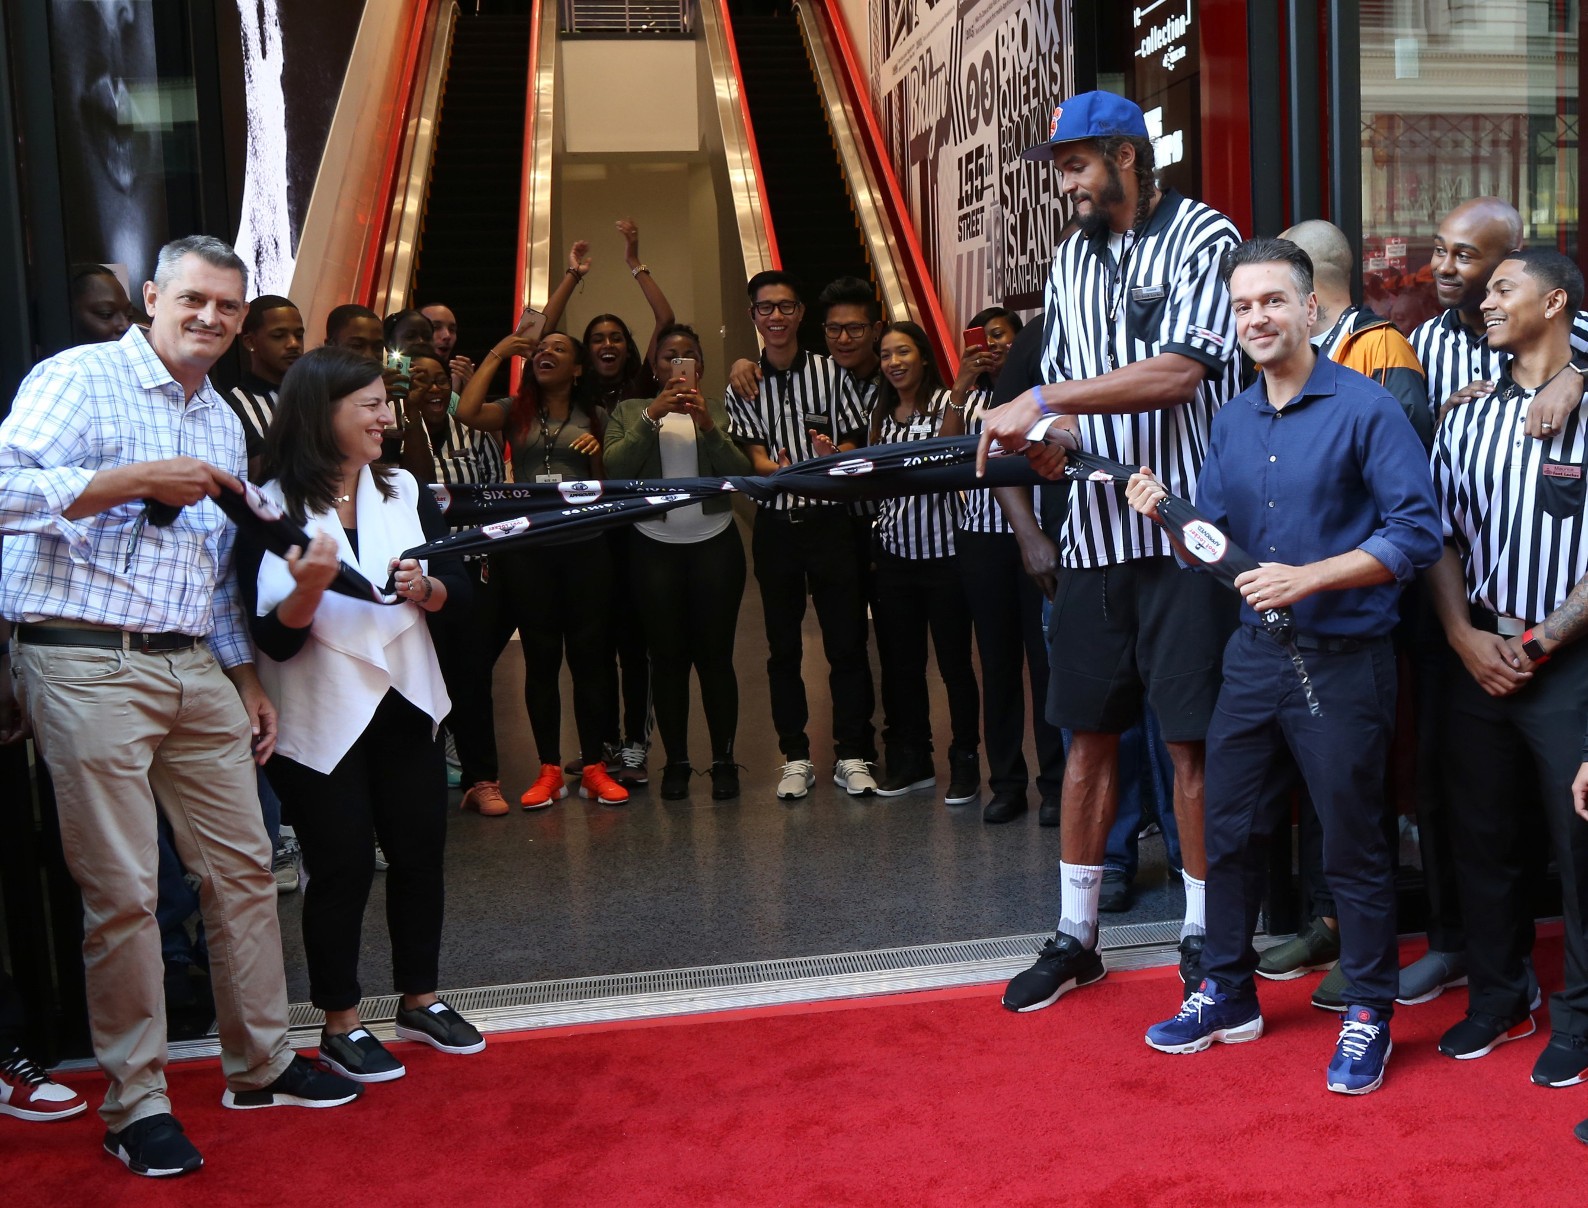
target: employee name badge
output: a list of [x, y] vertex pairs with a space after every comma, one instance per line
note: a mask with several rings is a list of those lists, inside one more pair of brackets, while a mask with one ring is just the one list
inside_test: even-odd
[[541, 473], [534, 476], [535, 483], [540, 484], [560, 484], [563, 480], [563, 475], [559, 473]]
[[1141, 303], [1150, 303], [1162, 301], [1167, 295], [1167, 288], [1161, 285], [1132, 288], [1131, 293], [1132, 300]]
[[922, 417], [911, 423], [907, 430], [908, 439], [922, 439], [929, 438], [932, 434], [932, 426], [930, 418]]

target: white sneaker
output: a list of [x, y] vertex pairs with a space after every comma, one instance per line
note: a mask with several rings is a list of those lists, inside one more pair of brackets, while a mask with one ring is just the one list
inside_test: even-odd
[[834, 768], [833, 782], [852, 796], [876, 796], [878, 786], [870, 767], [863, 759], [857, 758], [839, 759]]
[[788, 800], [802, 798], [806, 796], [815, 779], [814, 765], [810, 759], [799, 759], [786, 762], [782, 767], [776, 793], [779, 799]]
[[375, 858], [374, 863], [375, 871], [380, 872], [388, 871], [390, 866], [378, 841], [375, 843], [374, 854]]

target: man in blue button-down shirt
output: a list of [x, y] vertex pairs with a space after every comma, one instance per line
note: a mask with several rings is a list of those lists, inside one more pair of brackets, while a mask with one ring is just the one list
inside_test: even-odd
[[[1287, 240], [1252, 240], [1228, 253], [1222, 270], [1230, 286], [1241, 345], [1263, 373], [1215, 417], [1196, 499], [1199, 509], [1263, 564], [1238, 578], [1243, 622], [1225, 649], [1224, 680], [1208, 735], [1206, 817], [1208, 927], [1202, 965], [1206, 980], [1175, 1017], [1148, 1030], [1147, 1044], [1167, 1052], [1188, 1052], [1258, 1038], [1264, 1028], [1255, 993], [1252, 936], [1268, 864], [1267, 839], [1283, 821], [1297, 770], [1315, 801], [1324, 830], [1325, 872], [1339, 908], [1347, 1007], [1326, 1082], [1330, 1090], [1360, 1095], [1380, 1086], [1390, 1047], [1388, 1025], [1398, 984], [1393, 867], [1383, 824], [1385, 763], [1395, 715], [1396, 673], [1390, 641], [1401, 589], [1441, 554], [1441, 535], [1430, 473], [1420, 440], [1393, 397], [1373, 381], [1316, 354], [1308, 339], [1316, 309], [1310, 258]], [[1287, 650], [1259, 626], [1259, 610], [1289, 607], [1322, 712], [1311, 714]], [[1150, 469], [1133, 477], [1128, 496], [1135, 510], [1153, 516], [1165, 492]]]

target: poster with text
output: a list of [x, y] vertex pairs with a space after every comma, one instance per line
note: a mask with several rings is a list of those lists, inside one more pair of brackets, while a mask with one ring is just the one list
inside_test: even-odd
[[869, 25], [872, 101], [948, 322], [956, 330], [986, 305], [1005, 305], [1025, 312], [1038, 309], [1064, 214], [1052, 166], [1020, 160], [1019, 151], [1046, 138], [1053, 107], [1068, 94], [1072, 73], [1067, 7], [1040, 0], [872, 0]]

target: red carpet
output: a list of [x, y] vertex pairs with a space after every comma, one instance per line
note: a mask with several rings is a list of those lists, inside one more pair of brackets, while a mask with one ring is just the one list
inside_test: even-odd
[[[1588, 1087], [1549, 1091], [1527, 1079], [1548, 1029], [1471, 1064], [1437, 1055], [1436, 1038], [1464, 1009], [1463, 990], [1396, 1015], [1394, 1055], [1384, 1089], [1360, 1099], [1328, 1093], [1322, 1084], [1336, 1022], [1306, 1001], [1318, 977], [1261, 986], [1269, 1034], [1255, 1043], [1175, 1058], [1146, 1049], [1140, 1034], [1173, 1007], [1171, 971], [1118, 975], [1028, 1017], [1002, 1011], [995, 987], [646, 1024], [493, 1037], [484, 1056], [458, 1059], [402, 1044], [408, 1078], [369, 1090], [357, 1105], [332, 1111], [230, 1112], [220, 1107], [221, 1078], [209, 1061], [170, 1070], [175, 1109], [208, 1161], [205, 1171], [173, 1182], [138, 1180], [97, 1149], [102, 1130], [94, 1114], [47, 1127], [0, 1118], [0, 1185], [5, 1205], [650, 1205], [1095, 1204], [1341, 1205], [1572, 1204], [1588, 1192], [1588, 1151], [1570, 1132], [1588, 1112]], [[1559, 982], [1560, 944], [1551, 938], [1537, 952], [1546, 992]], [[73, 1080], [97, 1096], [96, 1076]]]

